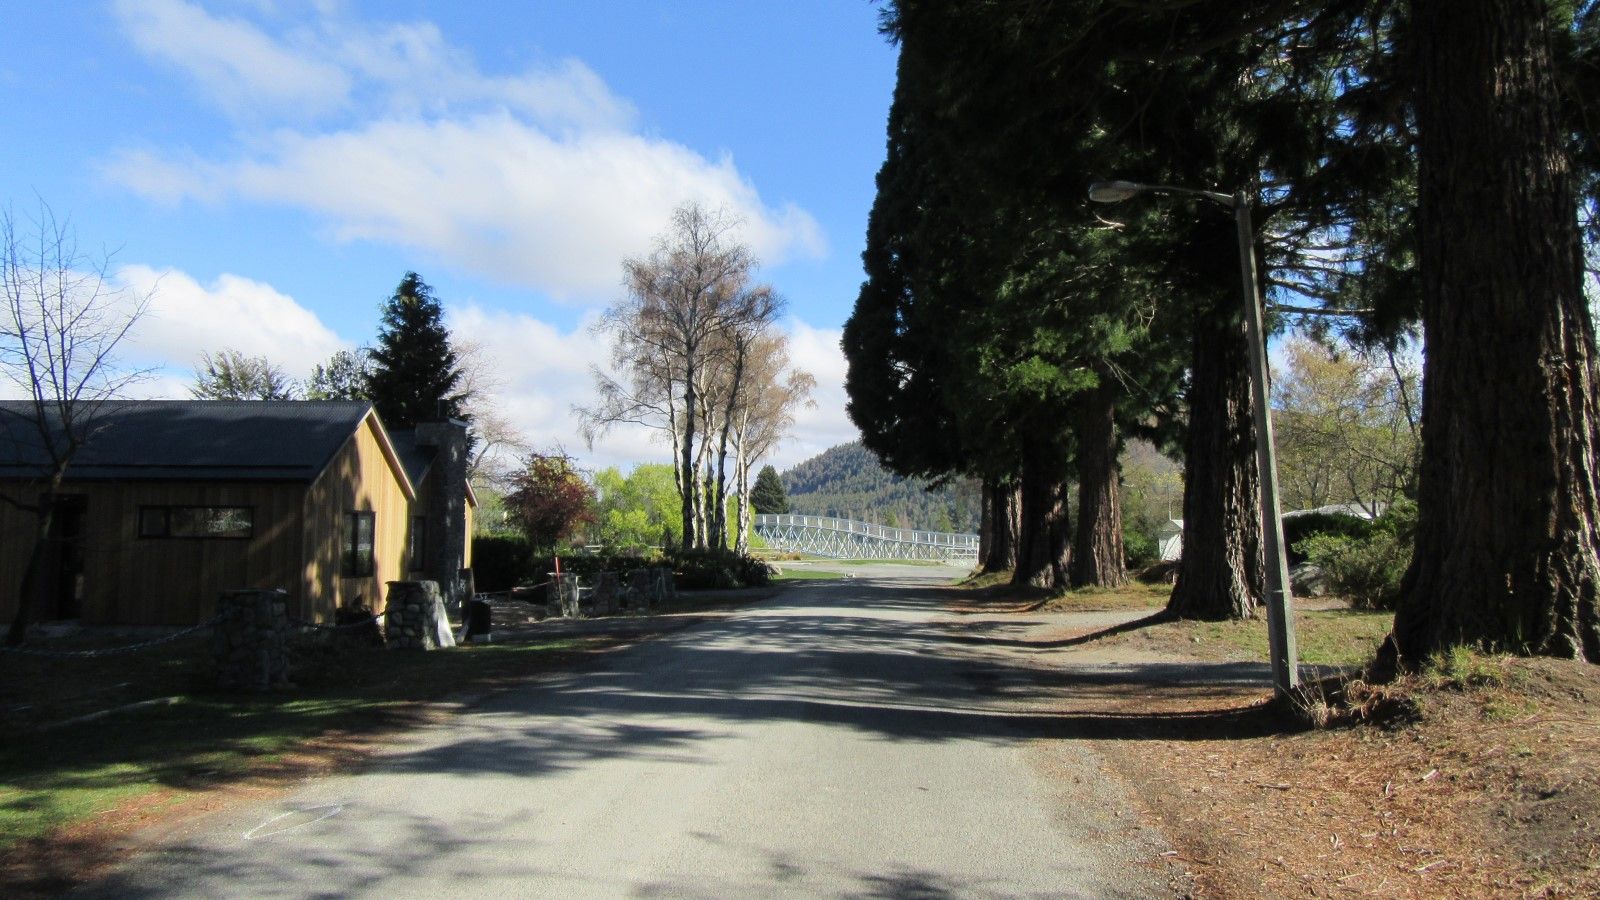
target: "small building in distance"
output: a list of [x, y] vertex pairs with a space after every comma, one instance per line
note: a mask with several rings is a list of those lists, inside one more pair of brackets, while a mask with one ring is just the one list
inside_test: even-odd
[[[447, 597], [460, 595], [463, 571], [470, 566], [473, 497], [465, 477], [466, 433], [461, 422], [433, 423], [392, 437], [366, 401], [113, 401], [106, 403], [67, 471], [42, 574], [33, 597], [35, 621], [77, 619], [87, 624], [186, 625], [209, 620], [221, 591], [244, 588], [286, 589], [291, 616], [309, 621], [330, 621], [337, 608], [359, 604], [381, 611], [389, 580], [438, 579]], [[14, 616], [24, 569], [34, 544], [35, 517], [4, 498], [29, 503], [37, 496], [47, 462], [30, 402], [0, 402], [0, 618]]]

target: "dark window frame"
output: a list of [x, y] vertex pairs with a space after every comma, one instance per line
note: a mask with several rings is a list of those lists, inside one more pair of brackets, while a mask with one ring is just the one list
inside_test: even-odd
[[[375, 512], [368, 510], [352, 510], [346, 512], [343, 520], [340, 541], [340, 570], [342, 578], [370, 578], [376, 573], [376, 531]], [[360, 552], [361, 534], [359, 525], [362, 521], [366, 523], [367, 551], [363, 560]]]
[[[146, 504], [137, 507], [136, 530], [137, 538], [145, 540], [186, 540], [247, 541], [255, 539], [254, 524], [256, 507], [252, 505], [221, 504]], [[245, 534], [175, 534], [173, 527], [175, 511], [218, 510], [242, 511], [247, 521]], [[147, 517], [151, 513], [160, 513], [160, 529], [150, 527], [152, 521]]]

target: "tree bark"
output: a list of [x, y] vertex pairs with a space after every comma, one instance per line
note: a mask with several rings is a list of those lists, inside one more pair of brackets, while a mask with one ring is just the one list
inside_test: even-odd
[[[684, 399], [684, 425], [680, 450], [679, 464], [683, 472], [682, 489], [682, 546], [686, 551], [696, 547], [699, 534], [696, 528], [696, 512], [699, 507], [699, 480], [694, 452], [697, 409], [697, 398], [695, 380], [697, 374], [692, 364], [685, 370]], [[692, 345], [685, 354], [692, 360], [696, 349]]]
[[1023, 444], [1023, 466], [1020, 496], [1020, 527], [1017, 545], [1017, 558], [1012, 581], [1013, 585], [1040, 587], [1056, 590], [1068, 588], [1071, 530], [1067, 497], [1069, 488], [1065, 471], [1065, 454], [1050, 442], [1025, 437]]
[[1100, 386], [1087, 393], [1078, 418], [1077, 439], [1078, 500], [1077, 523], [1071, 559], [1071, 583], [1073, 587], [1120, 587], [1127, 582], [1121, 516], [1117, 433], [1115, 419], [1116, 389], [1103, 374]]
[[983, 572], [990, 573], [1014, 570], [1017, 564], [1020, 523], [1020, 497], [1017, 482], [1010, 480], [991, 479], [984, 482], [986, 522], [982, 528], [981, 541], [986, 542], [980, 549], [980, 562]]
[[1414, 667], [1433, 654], [1458, 645], [1600, 662], [1600, 573], [1597, 488], [1595, 334], [1583, 299], [1581, 249], [1576, 223], [1575, 186], [1551, 60], [1550, 4], [1535, 0], [1414, 0], [1412, 17], [1419, 147], [1419, 254], [1426, 348], [1418, 531], [1413, 562], [1403, 583], [1393, 635], [1386, 652], [1390, 659]]
[[1195, 330], [1189, 399], [1189, 423], [1186, 437], [1183, 544], [1176, 582], [1166, 612], [1181, 618], [1216, 620], [1249, 617], [1261, 600], [1264, 582], [1264, 557], [1247, 340], [1237, 297], [1220, 295], [1210, 315], [1201, 317]]

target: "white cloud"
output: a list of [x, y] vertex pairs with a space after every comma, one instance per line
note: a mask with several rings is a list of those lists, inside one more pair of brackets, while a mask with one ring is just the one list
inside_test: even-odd
[[790, 467], [831, 447], [859, 439], [859, 432], [845, 412], [847, 397], [844, 387], [847, 364], [840, 345], [842, 329], [815, 328], [796, 318], [789, 320], [790, 356], [795, 366], [812, 374], [817, 382], [812, 394], [815, 406], [798, 410], [790, 437], [783, 442], [768, 462], [781, 469]]
[[[795, 205], [770, 207], [727, 155], [712, 160], [678, 143], [630, 131], [634, 110], [586, 66], [574, 59], [508, 76], [484, 75], [466, 54], [449, 46], [432, 23], [367, 26], [325, 20], [278, 37], [243, 20], [220, 20], [181, 0], [122, 1], [117, 9], [142, 50], [179, 65], [230, 110], [290, 108], [279, 119], [290, 124], [249, 138], [246, 151], [230, 159], [202, 158], [188, 152], [124, 151], [103, 167], [106, 176], [138, 194], [161, 202], [243, 200], [303, 209], [325, 220], [334, 238], [392, 243], [421, 251], [465, 270], [577, 302], [603, 301], [615, 295], [623, 257], [646, 252], [676, 205], [692, 200], [724, 208], [744, 222], [743, 238], [767, 263], [826, 252], [820, 225]], [[346, 122], [333, 128], [316, 128], [290, 112], [318, 113], [338, 107]], [[208, 47], [188, 47], [193, 34], [209, 38]], [[178, 27], [192, 19], [204, 20], [191, 31]], [[325, 79], [306, 75], [334, 65]], [[291, 74], [278, 79], [279, 63]]]
[[654, 236], [665, 228], [674, 207], [690, 198], [725, 208], [744, 221], [743, 237], [761, 257], [774, 262], [796, 245], [809, 252], [821, 251], [820, 229], [809, 215], [795, 208], [770, 211], [728, 158], [714, 164], [677, 144], [609, 131], [570, 137], [553, 136], [501, 112], [455, 121], [382, 120], [354, 130], [320, 135], [280, 134], [264, 158], [225, 164], [165, 160], [146, 153], [126, 154], [111, 166], [111, 176], [147, 197], [165, 201], [233, 196], [313, 210], [329, 219], [339, 239], [383, 241], [413, 247], [498, 280], [540, 289], [558, 298], [607, 300], [616, 294], [622, 258], [647, 251]]
[[117, 0], [112, 9], [137, 47], [146, 54], [182, 69], [195, 80], [200, 88], [225, 108], [234, 111], [295, 110], [302, 112], [323, 112], [343, 105], [351, 88], [351, 79], [338, 65], [303, 54], [275, 41], [245, 20], [213, 17], [195, 5], [178, 0]]
[[449, 312], [449, 326], [455, 338], [477, 344], [500, 384], [492, 405], [539, 450], [562, 448], [591, 468], [618, 466], [626, 469], [639, 462], [667, 459], [669, 452], [653, 430], [638, 426], [619, 427], [598, 439], [592, 449], [585, 446], [579, 434], [580, 419], [572, 407], [591, 404], [595, 396], [591, 365], [607, 361], [610, 351], [609, 338], [592, 332], [592, 317], [568, 333], [531, 316], [471, 305]]
[[[115, 279], [133, 296], [150, 296], [150, 307], [127, 338], [122, 355], [140, 365], [155, 365], [180, 370], [192, 368], [202, 353], [231, 348], [250, 356], [265, 356], [292, 377], [302, 378], [334, 352], [349, 346], [313, 313], [269, 285], [226, 273], [205, 286], [188, 274], [174, 270], [157, 270], [145, 265], [131, 265], [118, 269]], [[165, 380], [159, 379], [140, 390], [147, 396], [187, 396], [186, 387], [173, 394], [170, 373]]]
[[489, 75], [479, 71], [471, 55], [449, 45], [433, 22], [363, 23], [342, 20], [334, 7], [313, 8], [310, 15], [278, 15], [271, 4], [258, 5], [256, 20], [212, 15], [201, 4], [187, 0], [115, 0], [112, 9], [127, 35], [142, 52], [180, 71], [225, 112], [247, 120], [273, 115], [290, 120], [306, 120], [365, 107], [386, 114], [439, 114], [461, 105], [508, 109], [551, 127], [623, 127], [635, 116], [631, 105], [612, 94], [602, 80], [579, 61], [567, 59], [511, 75]]

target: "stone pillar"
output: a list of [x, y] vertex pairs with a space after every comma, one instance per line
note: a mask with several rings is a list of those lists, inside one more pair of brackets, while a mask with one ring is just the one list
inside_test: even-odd
[[435, 581], [389, 581], [385, 619], [387, 644], [391, 648], [422, 649], [427, 650], [454, 647], [455, 641], [439, 587]]
[[581, 582], [577, 575], [569, 573], [549, 573], [551, 585], [550, 594], [557, 615], [565, 617], [578, 617], [583, 613], [580, 606]]
[[657, 602], [675, 599], [676, 595], [673, 570], [669, 567], [663, 567], [655, 570], [657, 577]]
[[456, 420], [418, 423], [415, 429], [415, 439], [418, 446], [435, 448], [435, 455], [429, 466], [428, 495], [425, 499], [427, 552], [423, 574], [438, 584], [444, 600], [450, 610], [458, 610], [465, 599], [462, 572], [466, 556], [466, 479], [468, 438], [466, 423]]
[[287, 594], [284, 590], [249, 589], [224, 592], [219, 598], [218, 607], [219, 620], [213, 629], [213, 652], [219, 685], [225, 690], [265, 690], [292, 686], [289, 680], [288, 644], [290, 629], [286, 606]]

